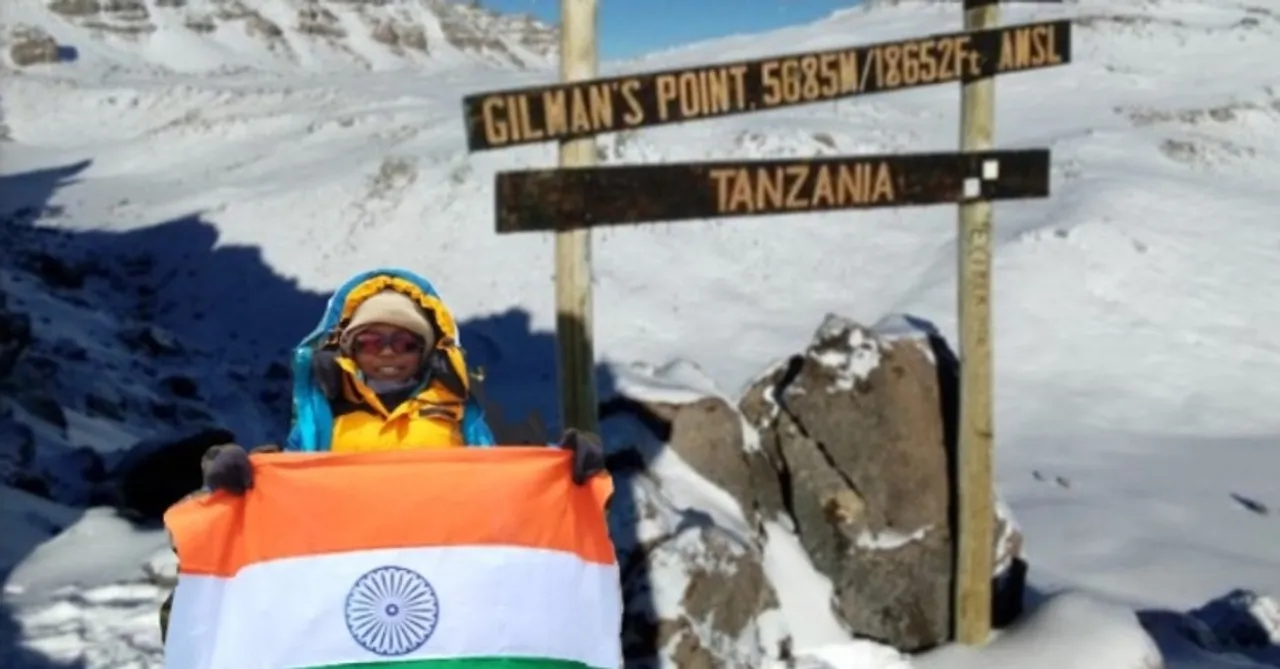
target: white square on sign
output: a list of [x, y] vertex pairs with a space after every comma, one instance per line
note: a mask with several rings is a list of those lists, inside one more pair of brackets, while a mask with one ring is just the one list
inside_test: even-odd
[[982, 178], [985, 180], [995, 180], [999, 178], [999, 161], [995, 159], [984, 161], [982, 168]]
[[963, 194], [965, 198], [977, 198], [981, 193], [981, 183], [979, 179], [973, 177], [964, 179], [963, 188]]

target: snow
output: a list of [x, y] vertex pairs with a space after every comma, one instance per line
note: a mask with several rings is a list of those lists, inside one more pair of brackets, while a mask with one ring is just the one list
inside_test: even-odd
[[[836, 349], [810, 351], [809, 356], [817, 363], [835, 373], [835, 380], [828, 392], [852, 390], [860, 381], [865, 381], [872, 372], [878, 368], [882, 360], [880, 346], [872, 334], [862, 329], [853, 327], [847, 320], [831, 317], [819, 328], [818, 339], [836, 345]], [[845, 342], [834, 342], [833, 338], [844, 335]]]
[[894, 550], [913, 542], [920, 541], [935, 527], [929, 525], [915, 530], [909, 533], [887, 530], [878, 533], [864, 530], [856, 537], [856, 543], [859, 547], [874, 550]]
[[830, 580], [818, 573], [805, 553], [793, 531], [771, 522], [765, 524], [766, 543], [763, 552], [765, 572], [775, 585], [785, 619], [792, 621], [803, 620], [804, 624], [790, 630], [796, 647], [807, 649], [815, 649], [848, 644], [848, 634], [828, 606], [834, 592]]
[[[782, 618], [807, 666], [849, 669], [1009, 667], [1151, 669], [1154, 637], [1169, 669], [1280, 666], [1274, 651], [1190, 644], [1184, 637], [1191, 611], [1239, 588], [1279, 595], [1280, 387], [1280, 302], [1269, 288], [1280, 282], [1280, 82], [1280, 12], [1272, 2], [1082, 0], [1071, 4], [1002, 6], [1005, 22], [1078, 15], [1072, 65], [1001, 78], [997, 86], [998, 142], [1004, 148], [1051, 146], [1054, 160], [1053, 198], [996, 205], [994, 282], [997, 473], [1000, 489], [1023, 530], [1036, 606], [1027, 619], [980, 651], [951, 647], [911, 660], [869, 642], [852, 642], [822, 612], [828, 591], [784, 526], [770, 524], [764, 562], [782, 601]], [[6, 20], [42, 25], [81, 59], [3, 77], [4, 163], [5, 205], [51, 207], [37, 227], [69, 231], [109, 264], [134, 251], [155, 253], [156, 326], [178, 334], [188, 356], [159, 362], [160, 373], [197, 377], [245, 441], [271, 439], [271, 419], [232, 368], [256, 371], [312, 326], [328, 290], [369, 266], [401, 265], [429, 274], [461, 320], [475, 328], [468, 350], [489, 360], [489, 386], [514, 404], [554, 414], [540, 398], [554, 394], [554, 310], [550, 237], [493, 235], [492, 177], [495, 170], [552, 165], [554, 146], [466, 155], [458, 99], [468, 92], [547, 81], [554, 72], [485, 69], [453, 52], [392, 73], [352, 67], [353, 57], [311, 44], [287, 64], [229, 24], [201, 42], [160, 30], [147, 46], [101, 41], [25, 0], [5, 4]], [[837, 313], [891, 335], [920, 330], [920, 324], [885, 316], [916, 313], [955, 342], [955, 213], [939, 207], [609, 229], [594, 235], [595, 341], [603, 388], [661, 403], [729, 396], [760, 376], [765, 363], [804, 348], [824, 314]], [[39, 656], [99, 669], [157, 667], [155, 563], [164, 538], [103, 511], [66, 508], [2, 488], [4, 599], [25, 639], [17, 658], [34, 667]], [[627, 134], [602, 140], [610, 163], [953, 149], [958, 89], [944, 86]], [[957, 29], [961, 14], [955, 4], [902, 2], [842, 12], [812, 25], [697, 44], [602, 68], [611, 73], [869, 42]], [[109, 287], [95, 287], [84, 307], [17, 283], [6, 266], [0, 282], [61, 337], [120, 360], [120, 372], [73, 368], [66, 392], [105, 383], [139, 397], [156, 396], [110, 343], [124, 324], [92, 307], [115, 299]], [[733, 536], [749, 534], [739, 508], [670, 452], [654, 459], [654, 496], [670, 514], [700, 512]], [[36, 433], [43, 442], [116, 451], [152, 433], [140, 418], [117, 424], [81, 412], [67, 394], [69, 434]], [[1275, 617], [1273, 600], [1253, 599], [1254, 618]], [[658, 570], [678, 591], [681, 564]], [[61, 179], [31, 173], [61, 168]]]
[[961, 646], [951, 646], [916, 659], [914, 663], [917, 669], [1018, 669], [1029, 666], [1051, 669], [1093, 669], [1100, 667], [1119, 669], [1159, 669], [1161, 656], [1153, 641], [1145, 632], [1131, 610], [1070, 592], [1053, 598], [990, 644], [977, 650]]

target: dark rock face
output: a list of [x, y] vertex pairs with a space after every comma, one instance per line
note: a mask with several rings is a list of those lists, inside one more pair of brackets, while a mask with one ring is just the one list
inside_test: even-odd
[[789, 508], [802, 544], [817, 568], [834, 582], [836, 612], [858, 634], [911, 652], [944, 642], [949, 634], [952, 548], [949, 514], [948, 456], [937, 376], [930, 352], [915, 341], [889, 341], [850, 321], [830, 316], [819, 328], [809, 348], [786, 367], [760, 380], [744, 399], [748, 419], [759, 429], [764, 452], [787, 473]]
[[201, 459], [206, 451], [213, 446], [234, 442], [234, 435], [227, 430], [209, 429], [176, 439], [148, 441], [135, 446], [109, 473], [115, 504], [146, 521], [159, 521], [170, 506], [202, 486]]
[[32, 331], [30, 318], [25, 314], [14, 311], [9, 308], [7, 295], [0, 291], [0, 379], [6, 378], [12, 371], [18, 360], [26, 350], [31, 343]]

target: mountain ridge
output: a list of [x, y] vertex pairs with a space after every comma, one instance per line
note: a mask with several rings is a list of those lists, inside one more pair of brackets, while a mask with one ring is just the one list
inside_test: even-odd
[[267, 0], [253, 3], [240, 0], [8, 0], [2, 39], [6, 64], [12, 68], [90, 59], [114, 69], [147, 69], [182, 72], [338, 70], [374, 71], [471, 64], [502, 69], [533, 69], [550, 67], [558, 50], [558, 29], [524, 14], [503, 14], [475, 3], [446, 0]]

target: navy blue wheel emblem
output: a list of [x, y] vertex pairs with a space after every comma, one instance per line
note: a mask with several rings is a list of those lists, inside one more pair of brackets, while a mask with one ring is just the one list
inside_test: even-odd
[[358, 578], [347, 595], [345, 605], [345, 621], [353, 640], [369, 652], [386, 657], [402, 656], [421, 648], [431, 637], [438, 623], [440, 610], [437, 594], [425, 577], [412, 570], [396, 566], [383, 566], [370, 571]]

